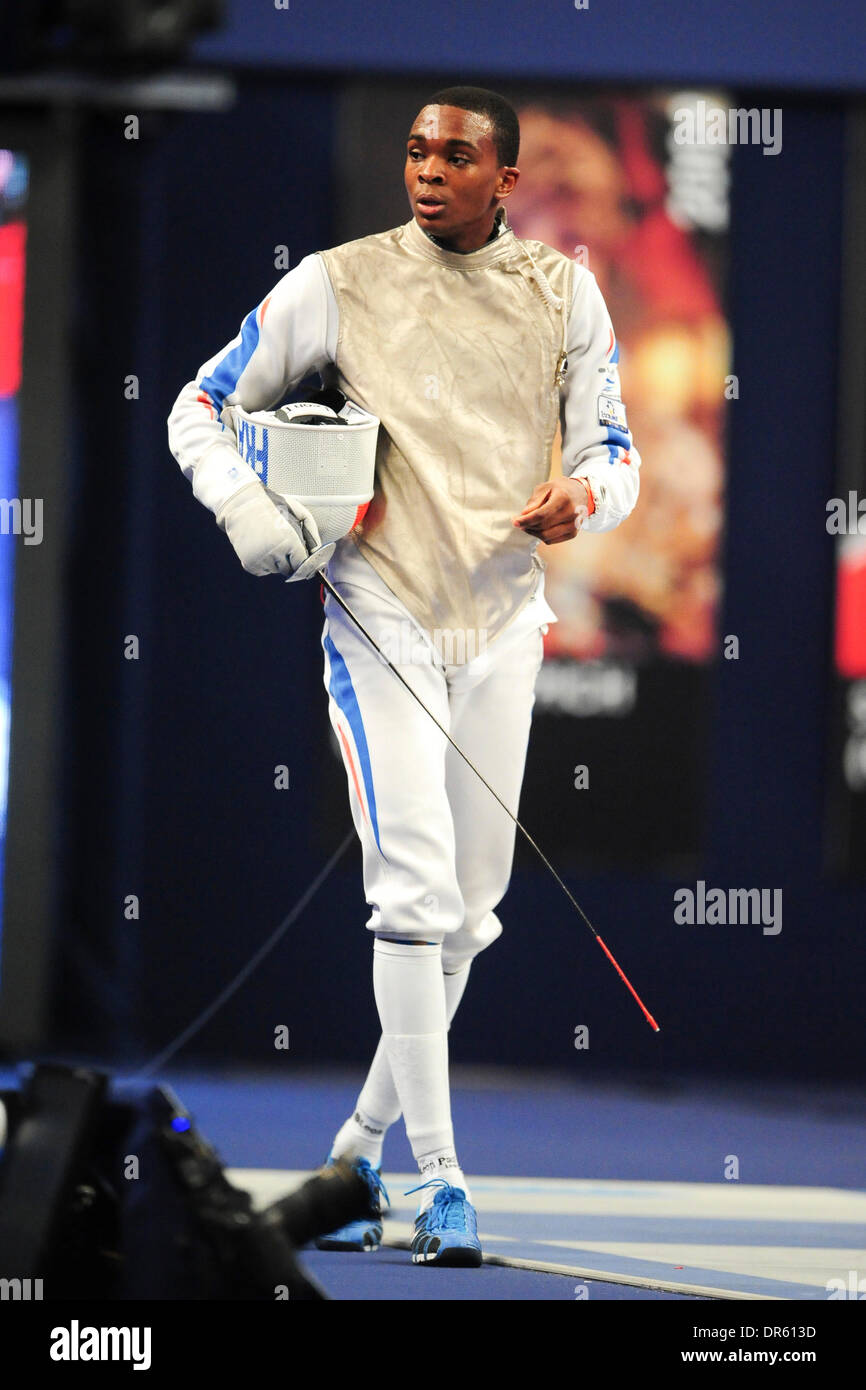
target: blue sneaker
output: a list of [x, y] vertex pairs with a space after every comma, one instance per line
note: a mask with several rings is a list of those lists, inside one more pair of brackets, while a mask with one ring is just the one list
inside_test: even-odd
[[463, 1189], [451, 1186], [444, 1179], [435, 1178], [409, 1191], [406, 1195], [434, 1186], [438, 1188], [431, 1206], [417, 1217], [411, 1247], [413, 1263], [444, 1266], [477, 1267], [482, 1264], [482, 1250], [477, 1235], [477, 1222], [474, 1208], [467, 1199]]
[[[388, 1194], [381, 1178], [381, 1169], [374, 1169], [366, 1157], [358, 1157], [353, 1162], [352, 1167], [366, 1182], [370, 1192], [370, 1204], [377, 1216], [354, 1221], [325, 1236], [318, 1237], [315, 1241], [316, 1249], [330, 1251], [371, 1252], [378, 1249], [381, 1243], [383, 1231], [382, 1222], [382, 1197], [386, 1204], [390, 1205]], [[335, 1161], [329, 1157], [329, 1163]]]

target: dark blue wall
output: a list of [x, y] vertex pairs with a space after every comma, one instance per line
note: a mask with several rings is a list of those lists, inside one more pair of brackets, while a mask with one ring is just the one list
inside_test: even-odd
[[300, 68], [323, 71], [448, 74], [450, 82], [502, 75], [556, 81], [701, 82], [863, 90], [866, 43], [866, 10], [859, 0], [816, 3], [812, 0], [719, 0], [709, 6], [679, 0], [633, 0], [628, 6], [608, 0], [590, 0], [586, 8], [577, 9], [573, 0], [544, 0], [540, 5], [521, 0], [501, 0], [494, 6], [471, 0], [457, 6], [394, 4], [387, 0], [330, 0], [326, 7], [294, 0], [285, 8], [255, 0], [228, 0], [225, 29], [198, 44], [195, 55], [205, 62]]
[[[141, 375], [142, 400], [134, 406], [106, 394], [104, 423], [84, 452], [92, 493], [81, 545], [125, 517], [124, 538], [111, 552], [122, 574], [102, 600], [77, 607], [78, 628], [113, 643], [128, 631], [142, 634], [142, 658], [96, 676], [81, 662], [73, 683], [71, 745], [87, 746], [89, 775], [68, 779], [69, 824], [96, 817], [105, 871], [94, 879], [94, 858], [68, 856], [68, 897], [88, 921], [90, 973], [68, 940], [59, 999], [64, 1037], [119, 1057], [155, 1052], [203, 1008], [287, 912], [349, 829], [348, 807], [332, 808], [321, 828], [322, 771], [332, 757], [321, 681], [320, 610], [315, 591], [248, 577], [168, 455], [163, 422], [176, 393], [274, 282], [273, 247], [287, 242], [292, 262], [330, 241], [336, 189], [330, 183], [335, 92], [329, 83], [248, 78], [232, 115], [153, 119], [135, 152], [106, 129], [86, 145], [91, 190], [126, 180], [133, 231], [126, 270], [93, 265], [98, 207], [88, 209], [81, 249], [93, 294], [81, 311], [85, 323], [111, 322], [112, 364]], [[833, 553], [823, 525], [825, 500], [833, 494], [844, 123], [841, 107], [747, 92], [739, 100], [785, 106], [784, 152], [774, 159], [748, 148], [735, 151], [730, 299], [740, 397], [730, 408], [730, 486], [722, 631], [739, 635], [741, 659], [717, 667], [707, 854], [700, 873], [710, 883], [784, 889], [783, 933], [765, 938], [758, 928], [675, 925], [672, 882], [611, 875], [572, 882], [572, 887], [663, 1025], [654, 1038], [579, 919], [523, 850], [503, 912], [506, 936], [478, 962], [452, 1040], [457, 1060], [650, 1074], [690, 1069], [721, 1074], [858, 1077], [862, 1064], [860, 947], [866, 892], [824, 881], [821, 844]], [[364, 1060], [377, 1034], [358, 852], [354, 846], [280, 948], [182, 1055], [268, 1064]], [[123, 921], [122, 896], [141, 894], [141, 920]], [[292, 1030], [289, 1058], [272, 1047], [278, 1023]], [[290, 766], [291, 791], [272, 787], [276, 762]], [[573, 1049], [576, 1025], [590, 1025], [590, 1052]], [[106, 706], [107, 687], [118, 705], [119, 724]], [[99, 477], [110, 481], [108, 500], [100, 501]]]

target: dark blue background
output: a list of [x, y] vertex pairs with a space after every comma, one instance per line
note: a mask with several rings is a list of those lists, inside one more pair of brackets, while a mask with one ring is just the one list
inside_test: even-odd
[[475, 0], [456, 5], [395, 5], [386, 0], [327, 0], [291, 0], [288, 9], [278, 9], [269, 1], [227, 0], [227, 23], [223, 31], [200, 42], [195, 52], [204, 60], [313, 70], [427, 74], [446, 69], [456, 82], [499, 73], [545, 80], [680, 81], [862, 90], [866, 27], [866, 11], [858, 1], [802, 0], [717, 0], [711, 6], [672, 0], [590, 0], [588, 9], [576, 11], [573, 0], [500, 0], [494, 5]]

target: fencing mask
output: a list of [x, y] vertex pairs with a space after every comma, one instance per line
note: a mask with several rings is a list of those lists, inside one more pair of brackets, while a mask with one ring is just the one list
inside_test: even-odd
[[[239, 454], [253, 468], [278, 505], [281, 498], [297, 499], [315, 520], [321, 543], [292, 576], [292, 580], [309, 577], [330, 560], [336, 541], [347, 535], [362, 518], [373, 495], [377, 436], [380, 421], [333, 388], [315, 393], [311, 400], [286, 405], [272, 411], [247, 412], [237, 405], [233, 409]], [[289, 510], [284, 512], [309, 546], [310, 534]]]

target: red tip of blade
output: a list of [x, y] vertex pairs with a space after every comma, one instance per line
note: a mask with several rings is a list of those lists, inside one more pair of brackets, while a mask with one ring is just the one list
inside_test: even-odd
[[596, 933], [596, 938], [600, 945], [636, 1001], [648, 1022], [655, 1032], [660, 1032], [660, 1028], [641, 1000], [636, 991], [598, 933]]

